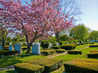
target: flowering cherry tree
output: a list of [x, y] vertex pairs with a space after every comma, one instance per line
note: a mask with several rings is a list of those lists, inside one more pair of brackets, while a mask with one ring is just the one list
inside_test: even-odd
[[63, 16], [65, 15], [61, 14], [60, 9], [58, 12], [58, 6], [57, 6], [59, 2], [59, 0], [31, 0], [31, 3], [26, 2], [26, 5], [22, 5], [21, 1], [20, 0], [16, 1], [12, 1], [2, 0], [0, 2], [1, 7], [0, 8], [0, 17], [2, 17], [2, 20], [0, 20], [1, 23], [3, 20], [4, 25], [6, 25], [9, 29], [8, 31], [20, 34], [25, 35], [27, 44], [27, 49], [28, 49], [27, 53], [30, 53], [30, 47], [31, 47], [33, 42], [37, 39], [46, 37], [52, 34], [52, 33], [56, 33], [67, 28], [72, 25], [72, 20], [70, 21], [66, 20], [67, 16]]

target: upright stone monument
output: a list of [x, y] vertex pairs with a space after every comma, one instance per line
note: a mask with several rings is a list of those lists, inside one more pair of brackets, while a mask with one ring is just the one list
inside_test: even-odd
[[0, 45], [0, 50], [4, 49], [3, 48], [1, 44]]
[[52, 43], [49, 43], [48, 49], [51, 49], [53, 45]]
[[59, 43], [56, 43], [56, 46], [59, 46]]
[[15, 44], [15, 49], [18, 53], [22, 53], [21, 49], [21, 45], [19, 44]]
[[9, 51], [13, 51], [13, 46], [11, 45], [9, 45]]
[[40, 43], [38, 41], [36, 44], [35, 42], [32, 46], [32, 54], [35, 55], [40, 55]]

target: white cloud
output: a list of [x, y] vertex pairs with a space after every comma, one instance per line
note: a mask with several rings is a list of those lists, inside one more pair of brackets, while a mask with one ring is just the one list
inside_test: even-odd
[[85, 26], [90, 28], [92, 30], [97, 30], [98, 32], [98, 22], [89, 22], [85, 23]]

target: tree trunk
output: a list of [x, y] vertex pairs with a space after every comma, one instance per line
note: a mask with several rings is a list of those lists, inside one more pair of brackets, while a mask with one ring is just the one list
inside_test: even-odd
[[55, 35], [58, 43], [60, 42], [59, 32], [58, 31]]
[[32, 43], [27, 43], [27, 50], [26, 54], [30, 54], [30, 49], [32, 45]]
[[5, 42], [2, 40], [2, 48], [4, 49]]

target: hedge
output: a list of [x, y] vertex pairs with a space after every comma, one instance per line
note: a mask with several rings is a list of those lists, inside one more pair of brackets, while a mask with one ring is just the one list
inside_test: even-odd
[[85, 59], [81, 60], [83, 59], [77, 59], [79, 60], [75, 60], [67, 62], [64, 64], [65, 69], [67, 72], [76, 73], [98, 73], [98, 60], [93, 59], [95, 60], [91, 59]]
[[14, 67], [16, 72], [21, 73], [42, 73], [44, 71], [44, 67], [39, 65], [26, 63], [17, 63], [19, 64], [15, 64]]
[[82, 51], [78, 51], [72, 50], [73, 51], [68, 51], [68, 54], [82, 54]]
[[8, 55], [13, 55], [17, 54], [17, 51], [6, 51], [8, 52], [4, 52], [3, 55], [7, 56]]
[[66, 45], [62, 45], [61, 48], [66, 50], [70, 50], [75, 49], [76, 45], [74, 44], [64, 44]]
[[0, 50], [0, 55], [4, 55], [5, 56], [17, 54], [17, 51], [10, 51], [4, 50]]
[[45, 58], [47, 59], [42, 59], [38, 60], [40, 59], [31, 61], [28, 63], [34, 64], [38, 64], [45, 67], [45, 71], [44, 72], [46, 73], [51, 72], [61, 67], [63, 63], [63, 60], [59, 59], [51, 58]]
[[87, 56], [89, 58], [98, 58], [98, 51], [96, 50], [94, 51], [90, 51], [89, 55], [88, 53]]
[[4, 50], [8, 50], [9, 49], [9, 45], [5, 45], [4, 48]]
[[65, 49], [56, 49], [56, 53], [64, 53], [65, 51]]
[[22, 50], [26, 50], [27, 48], [27, 46], [22, 46], [22, 48], [21, 46]]
[[48, 48], [49, 44], [50, 43], [41, 43], [41, 47], [46, 48]]
[[60, 46], [52, 46], [52, 49], [60, 49]]
[[55, 53], [55, 50], [41, 50], [41, 54], [47, 56], [47, 55], [51, 55]]
[[83, 44], [94, 44], [94, 42], [86, 42]]
[[91, 45], [88, 47], [98, 47], [98, 45]]

